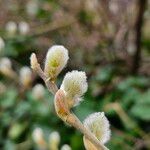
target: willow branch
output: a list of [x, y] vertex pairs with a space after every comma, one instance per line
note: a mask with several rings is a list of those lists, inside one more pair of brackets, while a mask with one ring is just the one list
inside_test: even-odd
[[67, 21], [63, 22], [58, 22], [50, 23], [39, 27], [34, 31], [36, 32], [28, 36], [32, 37], [35, 37], [50, 33], [50, 32], [55, 31], [59, 29], [62, 29], [68, 27], [77, 21], [73, 18], [71, 18], [66, 22]]
[[[77, 129], [78, 130], [83, 134], [84, 134], [87, 139], [98, 149], [96, 150], [108, 150], [89, 130], [85, 128], [79, 119], [72, 113], [70, 111], [67, 107], [64, 102], [65, 102], [64, 99], [65, 99], [64, 94], [63, 96], [60, 89], [58, 92], [58, 88], [56, 84], [47, 77], [41, 68], [39, 64], [35, 54], [33, 53], [31, 56], [31, 68], [42, 78], [46, 85], [49, 91], [54, 95], [58, 97], [57, 101], [55, 101], [55, 108], [57, 115], [65, 122], [66, 122]], [[60, 107], [57, 107], [58, 106]]]

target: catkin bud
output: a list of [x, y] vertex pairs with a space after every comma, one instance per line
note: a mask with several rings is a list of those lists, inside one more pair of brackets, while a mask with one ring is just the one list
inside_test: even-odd
[[61, 150], [71, 150], [71, 148], [68, 144], [64, 144], [61, 148]]
[[32, 81], [32, 72], [30, 68], [26, 66], [24, 68], [23, 66], [20, 70], [20, 80], [21, 84], [25, 87], [29, 87]]
[[45, 141], [43, 132], [41, 128], [35, 128], [32, 134], [33, 141], [36, 143], [39, 148], [43, 150], [44, 149], [46, 148], [46, 142]]
[[33, 87], [32, 92], [32, 94], [35, 99], [39, 100], [44, 98], [45, 90], [43, 85], [41, 84], [37, 84]]
[[57, 75], [59, 74], [66, 65], [69, 57], [68, 56], [68, 50], [63, 46], [59, 45], [55, 45], [53, 46], [49, 49], [47, 54], [46, 56], [45, 67], [44, 71], [46, 75], [46, 76], [51, 78], [51, 80], [56, 79]]
[[11, 68], [12, 66], [10, 59], [6, 57], [3, 57], [0, 61], [0, 68]]
[[18, 27], [20, 34], [25, 35], [28, 33], [29, 33], [30, 27], [29, 29], [29, 24], [26, 22], [23, 21], [19, 23]]
[[5, 48], [5, 43], [3, 39], [0, 37], [0, 54], [2, 50], [3, 52], [4, 46]]
[[8, 76], [12, 75], [10, 74], [12, 71], [12, 65], [10, 59], [6, 57], [3, 57], [0, 61], [0, 72], [5, 75]]
[[91, 131], [102, 144], [105, 144], [110, 138], [110, 132], [111, 134], [109, 122], [107, 118], [105, 116], [104, 112], [96, 112], [98, 113], [94, 113], [90, 115], [85, 119], [83, 124], [84, 124], [85, 127]]
[[17, 26], [15, 22], [11, 21], [7, 23], [6, 26], [6, 30], [8, 34], [8, 35], [12, 36], [16, 34], [17, 30]]
[[59, 145], [60, 141], [60, 136], [58, 132], [56, 131], [52, 132], [49, 136], [49, 148], [52, 150], [58, 150]]
[[68, 107], [70, 108], [77, 105], [82, 99], [81, 98], [83, 95], [87, 90], [88, 86], [87, 82], [87, 78], [85, 72], [79, 71], [71, 71], [73, 72], [68, 72], [65, 76], [63, 80], [62, 84], [60, 88], [61, 89], [65, 92], [66, 96], [67, 104], [68, 102]]

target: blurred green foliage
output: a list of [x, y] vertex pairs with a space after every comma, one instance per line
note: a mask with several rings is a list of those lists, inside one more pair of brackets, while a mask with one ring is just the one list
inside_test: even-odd
[[[123, 1], [118, 4], [121, 12], [114, 13], [106, 12], [106, 8], [103, 8], [103, 3], [99, 4], [99, 9], [94, 4], [94, 9], [87, 9], [83, 1], [62, 2], [57, 0], [39, 0], [39, 9], [35, 16], [28, 16], [25, 10], [25, 6], [28, 1], [20, 2], [18, 6], [16, 2], [12, 7], [14, 10], [8, 11], [8, 15], [0, 20], [4, 20], [1, 26], [0, 33], [4, 40], [5, 44], [3, 51], [0, 51], [0, 59], [4, 57], [9, 57], [12, 62], [12, 67], [17, 74], [22, 66], [29, 65], [29, 59], [30, 55], [33, 51], [37, 53], [42, 66], [43, 66], [45, 53], [50, 45], [57, 44], [62, 44], [68, 48], [71, 61], [61, 74], [58, 80], [58, 85], [60, 85], [64, 75], [66, 72], [75, 69], [87, 71], [89, 88], [88, 91], [83, 98], [84, 100], [81, 104], [73, 109], [74, 113], [83, 121], [92, 112], [104, 111], [110, 122], [112, 131], [111, 139], [107, 145], [110, 150], [146, 150], [150, 149], [150, 128], [149, 124], [150, 120], [150, 86], [149, 57], [150, 42], [149, 35], [142, 36], [142, 60], [140, 74], [132, 75], [130, 71], [132, 55], [129, 54], [127, 47], [122, 47], [129, 44], [123, 43], [128, 41], [127, 35], [131, 32], [125, 33], [124, 38], [121, 42], [121, 47], [118, 52], [114, 41], [119, 27], [118, 22], [122, 25], [126, 25], [124, 20], [133, 20], [132, 16], [127, 14], [128, 9], [125, 11], [121, 5]], [[39, 100], [33, 97], [32, 86], [42, 82], [39, 78], [34, 75], [32, 85], [29, 89], [25, 89], [16, 81], [0, 74], [0, 82], [7, 86], [3, 93], [0, 90], [0, 149], [5, 150], [27, 150], [38, 149], [32, 138], [33, 131], [37, 126], [43, 130], [45, 139], [48, 143], [48, 137], [51, 132], [56, 130], [60, 133], [61, 137], [60, 147], [66, 143], [70, 145], [73, 150], [84, 150], [82, 137], [81, 133], [69, 126], [64, 124], [55, 114], [53, 103], [53, 97], [45, 88], [45, 93], [44, 98]], [[26, 35], [21, 35], [17, 33], [12, 37], [8, 36], [4, 28], [6, 23], [13, 18], [17, 23], [21, 20], [26, 20], [31, 26], [30, 32]], [[0, 5], [0, 8], [5, 11], [8, 5]], [[145, 26], [144, 33], [150, 33]], [[127, 9], [131, 4], [126, 4]], [[136, 13], [132, 12], [134, 17]], [[71, 21], [69, 25], [65, 24]], [[132, 17], [127, 19], [127, 16]], [[17, 81], [20, 81], [18, 76]]]

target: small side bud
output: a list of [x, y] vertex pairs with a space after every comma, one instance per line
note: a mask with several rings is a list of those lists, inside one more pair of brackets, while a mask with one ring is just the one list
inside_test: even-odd
[[68, 144], [64, 144], [61, 148], [61, 150], [71, 150], [71, 148]]
[[35, 128], [32, 134], [33, 141], [36, 143], [39, 148], [43, 150], [44, 149], [46, 149], [46, 142], [45, 141], [43, 132], [41, 128]]
[[60, 141], [60, 136], [58, 132], [56, 131], [52, 132], [49, 136], [49, 148], [52, 150], [58, 150], [59, 145]]
[[62, 120], [67, 121], [65, 120], [69, 113], [70, 113], [67, 106], [66, 102], [66, 98], [64, 93], [63, 90], [58, 90], [55, 95], [54, 103], [55, 105], [55, 109], [57, 114]]
[[44, 71], [47, 77], [50, 77], [52, 81], [53, 79], [55, 80], [58, 75], [66, 65], [69, 58], [68, 55], [68, 50], [63, 46], [59, 45], [55, 45], [53, 46], [49, 49], [47, 54], [46, 56], [45, 67]]
[[32, 53], [30, 57], [30, 61], [31, 67], [33, 70], [37, 68], [36, 67], [38, 66], [38, 63], [37, 58], [35, 53]]
[[99, 141], [103, 144], [105, 144], [110, 138], [110, 132], [111, 134], [109, 122], [104, 113], [105, 112], [97, 112], [99, 113], [94, 113], [88, 116], [84, 121], [84, 123], [83, 123], [86, 128], [92, 132]]
[[67, 103], [69, 107], [70, 108], [77, 105], [82, 100], [81, 98], [83, 95], [87, 90], [88, 86], [85, 72], [79, 71], [71, 71], [73, 72], [68, 72], [65, 76], [63, 80], [62, 84], [60, 88], [61, 89], [65, 92], [66, 95]]
[[43, 99], [44, 99], [45, 90], [43, 85], [41, 84], [37, 84], [33, 87], [32, 92], [32, 94], [34, 98], [38, 100]]
[[22, 85], [26, 88], [30, 87], [32, 80], [32, 72], [30, 68], [26, 66], [24, 68], [23, 66], [20, 70], [20, 81]]

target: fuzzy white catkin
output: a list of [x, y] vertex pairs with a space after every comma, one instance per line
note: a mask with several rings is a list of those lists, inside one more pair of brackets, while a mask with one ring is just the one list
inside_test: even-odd
[[64, 144], [61, 148], [61, 150], [71, 150], [71, 148], [68, 144]]
[[0, 72], [4, 75], [10, 78], [14, 78], [13, 79], [15, 78], [16, 80], [17, 76], [15, 72], [14, 72], [12, 68], [12, 64], [9, 58], [5, 57], [2, 57], [0, 60]]
[[55, 79], [57, 76], [62, 70], [66, 65], [69, 58], [68, 53], [68, 51], [64, 46], [60, 45], [55, 45], [50, 48], [49, 49], [46, 56], [45, 67], [44, 71], [46, 75], [52, 79]]
[[26, 7], [26, 11], [29, 16], [35, 16], [38, 12], [39, 8], [39, 4], [38, 0], [31, 0], [27, 3]]
[[29, 33], [30, 28], [28, 23], [23, 21], [21, 21], [18, 26], [18, 27], [20, 34], [25, 35], [28, 33]]
[[110, 138], [110, 134], [111, 134], [109, 122], [104, 113], [105, 112], [96, 112], [98, 113], [94, 113], [90, 115], [85, 119], [83, 125], [84, 123], [84, 126], [88, 129], [96, 136], [99, 141], [101, 141], [101, 143], [105, 144]]
[[16, 34], [17, 30], [17, 24], [15, 22], [11, 21], [9, 21], [6, 25], [6, 30], [8, 34], [8, 35], [12, 35]]
[[117, 1], [109, 1], [109, 5], [108, 5], [111, 12], [115, 14], [117, 13], [119, 9]]
[[69, 101], [74, 101], [72, 102], [73, 106], [75, 106], [82, 100], [81, 98], [83, 95], [87, 90], [88, 86], [87, 82], [87, 78], [85, 72], [74, 70], [75, 71], [68, 72], [65, 76], [63, 80], [62, 84], [60, 88], [61, 89], [65, 92], [69, 104]]
[[45, 90], [43, 85], [41, 84], [37, 84], [33, 87], [32, 92], [32, 94], [35, 99], [43, 99], [44, 98]]
[[3, 71], [7, 69], [11, 69], [12, 65], [10, 59], [6, 57], [2, 57], [4, 58], [0, 59], [0, 70]]
[[32, 72], [30, 68], [26, 66], [25, 66], [21, 68], [20, 71], [20, 81], [22, 84], [22, 85], [26, 87], [27, 85], [27, 88], [30, 84], [32, 80]]
[[50, 145], [59, 145], [60, 141], [60, 136], [58, 132], [56, 131], [52, 132], [49, 136], [49, 141]]
[[40, 143], [41, 140], [43, 140], [43, 132], [41, 128], [35, 128], [32, 134], [32, 137], [35, 143]]
[[5, 43], [3, 39], [3, 38], [0, 37], [0, 52], [4, 49], [5, 45]]

